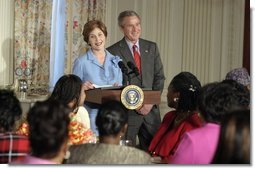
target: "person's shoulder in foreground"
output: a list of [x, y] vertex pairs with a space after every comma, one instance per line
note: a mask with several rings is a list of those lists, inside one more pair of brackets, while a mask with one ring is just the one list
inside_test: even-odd
[[74, 145], [69, 148], [71, 155], [69, 159], [64, 163], [68, 164], [151, 164], [151, 157], [147, 153], [143, 151], [133, 147], [117, 145], [109, 144], [105, 144], [99, 143], [101, 144], [88, 144]]

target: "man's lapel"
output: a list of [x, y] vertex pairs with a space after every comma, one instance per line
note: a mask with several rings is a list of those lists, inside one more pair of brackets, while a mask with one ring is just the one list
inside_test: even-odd
[[120, 52], [122, 56], [123, 62], [124, 60], [127, 64], [128, 61], [132, 61], [134, 64], [134, 60], [131, 52], [125, 40], [125, 38], [123, 38], [120, 43], [119, 46], [120, 44], [120, 50], [121, 48]]

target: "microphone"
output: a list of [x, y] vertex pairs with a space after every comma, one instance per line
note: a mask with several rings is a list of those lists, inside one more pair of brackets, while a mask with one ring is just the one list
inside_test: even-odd
[[130, 74], [134, 73], [136, 77], [137, 76], [139, 75], [139, 71], [137, 67], [130, 61], [128, 62], [127, 63], [128, 66], [132, 71], [128, 73]]
[[121, 61], [120, 62], [119, 60], [118, 65], [121, 70], [123, 74], [127, 75], [128, 74], [128, 70], [124, 63]]

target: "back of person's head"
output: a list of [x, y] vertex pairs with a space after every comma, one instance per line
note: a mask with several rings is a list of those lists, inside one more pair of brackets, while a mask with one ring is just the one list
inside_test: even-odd
[[245, 93], [246, 94], [250, 94], [249, 90], [246, 88], [248, 87], [246, 87], [242, 84], [234, 80], [230, 79], [225, 79], [227, 80], [223, 80], [222, 83], [230, 84], [231, 85], [239, 91]]
[[119, 134], [119, 133], [127, 123], [128, 119], [128, 113], [126, 108], [120, 102], [116, 101], [109, 101], [103, 104], [102, 104], [97, 115], [96, 120], [96, 124], [98, 128], [99, 134], [101, 136], [115, 136]]
[[221, 129], [219, 141], [217, 149], [213, 160], [212, 163], [217, 164], [250, 164], [250, 144], [251, 139], [250, 130], [250, 111], [248, 110], [238, 110], [240, 111], [235, 111], [224, 117], [223, 121], [221, 125]]
[[67, 75], [63, 75], [57, 82], [50, 97], [49, 96], [49, 100], [57, 100], [66, 105], [72, 101], [75, 100], [76, 104], [75, 107], [77, 107], [79, 103], [81, 89], [82, 87], [82, 80], [77, 76], [73, 74], [69, 74]]
[[238, 68], [234, 69], [228, 72], [226, 75], [225, 79], [227, 80], [232, 79], [230, 80], [234, 80], [241, 84], [245, 86], [249, 86], [250, 84], [250, 77], [248, 72], [246, 68]]
[[135, 11], [131, 10], [128, 10], [121, 12], [118, 17], [118, 25], [121, 27], [123, 27], [122, 23], [125, 17], [135, 16], [140, 20], [141, 20], [140, 17]]
[[217, 83], [212, 83], [204, 86], [201, 91], [202, 91], [200, 96], [199, 97], [199, 101], [198, 103], [199, 109], [207, 122], [220, 123], [222, 118], [227, 114], [232, 111], [242, 109], [247, 109], [249, 106], [250, 99], [248, 90], [242, 85], [233, 80], [224, 80], [224, 81]]
[[6, 132], [13, 131], [15, 126], [15, 122], [21, 118], [22, 112], [21, 106], [19, 101], [15, 95], [13, 91], [2, 89], [0, 91], [0, 132]]
[[199, 91], [201, 87], [201, 83], [200, 82], [196, 77], [196, 76], [189, 72], [182, 72], [178, 74], [172, 79], [172, 80], [169, 85], [169, 87], [171, 86], [175, 92], [179, 92], [180, 94], [178, 102], [177, 111], [192, 111], [196, 110], [197, 106], [197, 99]]
[[51, 158], [55, 157], [59, 152], [62, 145], [67, 142], [68, 136], [68, 126], [70, 121], [69, 116], [70, 110], [63, 104], [55, 100], [50, 101], [36, 102], [33, 107], [29, 110], [27, 119], [29, 127], [29, 138], [33, 155], [38, 157]]

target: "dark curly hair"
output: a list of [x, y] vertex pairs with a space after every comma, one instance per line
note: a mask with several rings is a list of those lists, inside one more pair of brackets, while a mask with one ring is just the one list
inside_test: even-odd
[[174, 90], [175, 91], [180, 93], [180, 95], [178, 105], [176, 109], [180, 112], [193, 111], [197, 109], [197, 99], [199, 91], [201, 87], [201, 83], [200, 82], [196, 77], [196, 76], [189, 72], [182, 72], [178, 74], [172, 79], [172, 80], [169, 85], [170, 87], [171, 85]]
[[49, 100], [57, 100], [66, 105], [75, 99], [76, 100], [76, 104], [75, 107], [78, 107], [82, 85], [82, 80], [77, 75], [71, 74], [67, 74], [69, 75], [63, 75], [57, 82], [50, 97], [49, 96]]
[[201, 91], [201, 95], [198, 103], [199, 107], [199, 109], [207, 122], [220, 123], [221, 119], [227, 114], [232, 111], [242, 109], [247, 109], [249, 106], [250, 102], [250, 98], [248, 89], [244, 86], [233, 80], [225, 80], [221, 82], [209, 84], [204, 86]]
[[15, 124], [16, 121], [19, 120], [22, 114], [22, 111], [21, 106], [19, 101], [15, 95], [13, 91], [3, 89], [1, 90], [0, 91], [0, 132], [6, 132], [14, 130]]
[[63, 104], [55, 100], [47, 101], [49, 100], [41, 102], [36, 102], [33, 107], [29, 110], [27, 119], [29, 127], [29, 138], [32, 151], [32, 155], [37, 157], [52, 158], [56, 156], [64, 142], [68, 140], [68, 127], [70, 120], [69, 116], [70, 110]]
[[99, 108], [98, 116], [97, 114], [96, 120], [96, 124], [98, 128], [99, 134], [101, 136], [117, 135], [121, 130], [126, 123], [127, 125], [128, 118], [128, 114], [127, 110], [120, 102], [116, 101], [109, 101], [105, 103]]
[[87, 43], [89, 43], [89, 35], [95, 28], [99, 28], [104, 34], [106, 38], [107, 36], [107, 29], [105, 25], [102, 21], [98, 20], [90, 20], [92, 21], [88, 21], [84, 26], [83, 31], [82, 35], [83, 34], [84, 41]]

